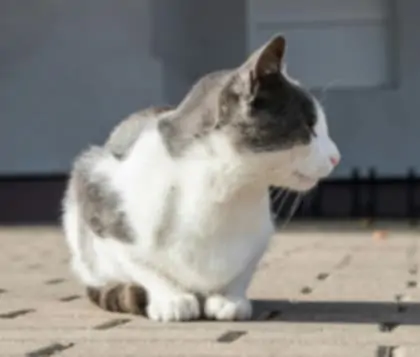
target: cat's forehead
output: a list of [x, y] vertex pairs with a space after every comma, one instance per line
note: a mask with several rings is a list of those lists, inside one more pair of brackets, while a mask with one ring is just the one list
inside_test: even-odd
[[[250, 83], [243, 86], [242, 98], [246, 100], [246, 108], [241, 115], [236, 114], [232, 117], [231, 121], [238, 130], [241, 145], [258, 152], [283, 150], [288, 149], [296, 145], [308, 145], [320, 130], [325, 132], [325, 115], [321, 107], [313, 96], [302, 85], [279, 68], [278, 72], [273, 71], [260, 77], [252, 83], [252, 75], [248, 76]], [[226, 102], [235, 105], [235, 100]], [[243, 74], [242, 79], [247, 77]]]

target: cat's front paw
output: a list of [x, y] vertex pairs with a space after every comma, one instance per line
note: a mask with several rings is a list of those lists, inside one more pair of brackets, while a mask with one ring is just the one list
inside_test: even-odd
[[251, 318], [252, 314], [252, 305], [250, 301], [245, 298], [237, 297], [231, 297], [219, 295], [215, 295], [208, 298], [205, 303], [205, 308], [204, 308], [206, 317], [213, 319], [220, 320], [228, 321], [239, 320], [247, 320]]
[[200, 316], [200, 306], [197, 297], [192, 294], [182, 294], [155, 299], [152, 298], [147, 307], [147, 315], [151, 320], [164, 322], [177, 321], [185, 321], [198, 319]]

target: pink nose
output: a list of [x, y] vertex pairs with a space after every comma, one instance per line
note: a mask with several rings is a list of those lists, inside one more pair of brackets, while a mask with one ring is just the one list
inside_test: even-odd
[[335, 156], [331, 156], [333, 157], [330, 157], [330, 161], [333, 166], [337, 166], [338, 165], [340, 161], [339, 157]]

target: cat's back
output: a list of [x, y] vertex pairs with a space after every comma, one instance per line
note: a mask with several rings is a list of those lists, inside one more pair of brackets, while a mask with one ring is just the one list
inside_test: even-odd
[[190, 111], [203, 101], [203, 98], [210, 95], [213, 90], [223, 84], [226, 77], [230, 72], [230, 70], [221, 70], [209, 73], [195, 83], [183, 101], [177, 106], [156, 106], [147, 108], [139, 111], [131, 115], [118, 124], [111, 133], [103, 146], [112, 153], [117, 159], [123, 159], [126, 157], [145, 128], [151, 121], [157, 121], [168, 114], [174, 113], [173, 117], [169, 115], [171, 121], [175, 118], [185, 115], [187, 116]]
[[121, 159], [125, 157], [130, 151], [139, 136], [145, 127], [150, 121], [157, 120], [163, 114], [169, 112], [175, 108], [168, 106], [160, 106], [158, 107], [151, 107], [137, 112], [120, 122], [113, 130], [103, 146], [112, 153], [116, 158]]
[[[73, 220], [76, 216], [82, 219], [80, 223], [85, 222], [97, 236], [128, 236], [129, 229], [124, 229], [124, 234], [121, 234], [121, 227], [127, 227], [125, 216], [121, 214], [123, 197], [121, 192], [128, 183], [117, 179], [122, 177], [121, 169], [126, 157], [142, 132], [146, 130], [146, 126], [152, 121], [158, 120], [159, 115], [172, 109], [170, 107], [152, 107], [140, 111], [131, 115], [114, 128], [103, 146], [93, 146], [86, 149], [76, 157], [73, 163], [63, 202], [64, 223]], [[72, 231], [77, 224], [64, 224], [67, 231]], [[76, 236], [76, 234], [69, 234], [69, 236]]]

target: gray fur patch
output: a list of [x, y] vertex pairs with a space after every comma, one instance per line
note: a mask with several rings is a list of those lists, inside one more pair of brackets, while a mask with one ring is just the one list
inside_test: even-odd
[[314, 133], [314, 127], [317, 119], [314, 101], [305, 90], [291, 83], [280, 73], [272, 73], [259, 79], [248, 103], [248, 115], [244, 116], [239, 113], [239, 100], [228, 86], [221, 95], [221, 101], [226, 103], [227, 112], [223, 114], [224, 120], [234, 132], [238, 139], [238, 146], [257, 152], [264, 152], [289, 149], [296, 145], [308, 145]]
[[230, 70], [222, 70], [208, 74], [202, 78], [196, 83], [180, 105], [168, 116], [159, 121], [158, 127], [168, 150], [171, 155], [175, 157], [179, 156], [195, 141], [203, 138], [214, 129], [218, 129], [218, 98], [220, 90], [222, 89], [231, 72]]
[[158, 115], [170, 111], [174, 107], [166, 106], [161, 107], [153, 107], [143, 110], [131, 115], [117, 126], [113, 130], [105, 143], [104, 147], [110, 151], [117, 159], [124, 159], [128, 154], [143, 130], [146, 124], [151, 120], [157, 120]]
[[177, 109], [159, 122], [159, 129], [169, 152], [175, 157], [179, 156], [195, 142], [204, 138], [215, 130], [222, 130], [231, 138], [232, 142], [239, 150], [243, 149], [255, 152], [263, 152], [289, 149], [296, 145], [307, 145], [313, 136], [316, 119], [316, 108], [312, 96], [302, 88], [290, 81], [283, 74], [281, 69], [285, 47], [284, 37], [276, 36], [254, 54], [241, 66], [233, 70], [225, 70], [208, 74], [198, 81]]
[[132, 230], [127, 221], [125, 213], [121, 210], [121, 201], [119, 195], [110, 188], [106, 178], [92, 173], [92, 168], [98, 160], [102, 159], [104, 155], [110, 155], [104, 150], [97, 147], [93, 147], [84, 153], [76, 160], [71, 179], [75, 194], [80, 206], [81, 214], [83, 220], [98, 237], [113, 237], [124, 242], [133, 242], [133, 236]]

